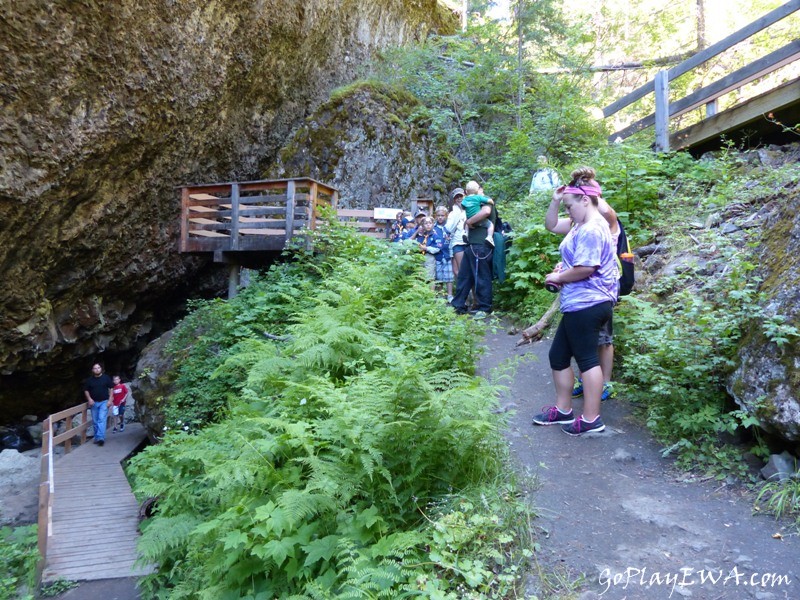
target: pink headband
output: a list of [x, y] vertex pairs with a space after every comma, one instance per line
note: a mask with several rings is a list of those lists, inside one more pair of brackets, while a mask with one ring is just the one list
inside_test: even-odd
[[595, 181], [593, 180], [583, 185], [571, 185], [566, 186], [563, 193], [569, 194], [580, 195], [594, 196], [598, 197], [602, 196], [602, 191], [600, 185]]

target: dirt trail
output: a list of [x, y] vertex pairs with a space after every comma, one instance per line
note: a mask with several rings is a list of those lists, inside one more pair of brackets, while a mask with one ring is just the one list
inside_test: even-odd
[[[558, 426], [534, 427], [529, 419], [545, 405], [553, 405], [554, 392], [547, 356], [550, 340], [515, 348], [518, 337], [501, 328], [486, 335], [487, 353], [481, 358], [480, 373], [485, 375], [515, 358], [521, 360], [501, 404], [509, 413], [508, 437], [513, 457], [534, 482], [529, 495], [539, 517], [535, 523], [541, 551], [537, 554], [542, 573], [561, 575], [567, 582], [581, 579], [571, 594], [564, 585], [550, 597], [604, 598], [609, 600], [678, 598], [711, 599], [800, 599], [800, 537], [771, 517], [752, 514], [752, 501], [745, 497], [741, 488], [716, 481], [701, 483], [691, 482], [660, 455], [660, 447], [631, 415], [627, 401], [621, 397], [604, 402], [602, 408], [606, 431], [591, 438], [576, 438], [563, 434]], [[547, 597], [548, 584], [534, 574], [526, 591], [531, 596]], [[556, 575], [546, 577], [553, 585]], [[580, 399], [574, 405], [580, 411]]]

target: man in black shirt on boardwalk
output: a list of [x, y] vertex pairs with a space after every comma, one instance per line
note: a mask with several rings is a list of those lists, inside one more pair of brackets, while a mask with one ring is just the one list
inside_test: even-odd
[[100, 446], [104, 446], [108, 409], [108, 402], [111, 400], [113, 392], [113, 381], [108, 375], [104, 373], [101, 365], [96, 363], [92, 367], [92, 375], [85, 381], [84, 388], [84, 394], [92, 413], [94, 436], [94, 443]]

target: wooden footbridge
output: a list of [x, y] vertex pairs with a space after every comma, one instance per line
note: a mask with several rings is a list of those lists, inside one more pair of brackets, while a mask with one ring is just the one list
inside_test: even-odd
[[[88, 407], [86, 403], [50, 416], [44, 421], [42, 447], [42, 476], [39, 491], [38, 543], [41, 559], [39, 569], [43, 583], [62, 579], [79, 581], [143, 576], [151, 572], [154, 567], [137, 565], [136, 545], [138, 538], [138, 505], [123, 470], [122, 463], [146, 438], [143, 427], [137, 423], [127, 423], [124, 432], [113, 433], [109, 429], [103, 447], [87, 442], [87, 428], [91, 426]], [[65, 445], [65, 454], [56, 461], [54, 454], [55, 447]]]
[[[367, 210], [338, 208], [339, 193], [337, 189], [310, 178], [285, 179], [191, 185], [181, 187], [181, 231], [179, 249], [181, 253], [213, 253], [214, 262], [229, 264], [229, 297], [234, 296], [238, 287], [240, 265], [262, 260], [264, 255], [277, 255], [294, 239], [306, 240], [309, 233], [325, 222], [320, 213], [323, 207], [334, 210], [338, 219], [354, 227], [362, 234], [378, 238], [388, 238], [388, 222], [395, 219], [397, 208], [378, 208]], [[432, 210], [432, 199], [420, 198], [411, 202], [412, 211], [423, 207]]]
[[[659, 72], [654, 79], [603, 109], [604, 117], [609, 117], [651, 93], [655, 94], [655, 112], [612, 134], [608, 140], [612, 142], [620, 141], [650, 126], [655, 126], [655, 149], [661, 152], [678, 149], [688, 149], [696, 154], [721, 147], [725, 138], [738, 142], [761, 143], [779, 143], [786, 140], [785, 128], [800, 124], [800, 78], [789, 81], [770, 91], [719, 112], [718, 107], [719, 98], [800, 59], [800, 39], [795, 39], [782, 47], [680, 99], [670, 99], [670, 82], [789, 16], [800, 10], [800, 0], [791, 0], [717, 43], [705, 49], [670, 69]], [[702, 107], [706, 109], [705, 116], [701, 121], [681, 130], [670, 133], [669, 120]]]

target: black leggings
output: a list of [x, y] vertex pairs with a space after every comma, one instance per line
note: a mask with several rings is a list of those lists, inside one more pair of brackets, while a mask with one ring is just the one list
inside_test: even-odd
[[601, 328], [612, 316], [613, 303], [609, 301], [574, 312], [563, 313], [549, 352], [550, 367], [557, 372], [570, 367], [570, 359], [574, 356], [581, 374], [599, 365], [598, 346], [598, 335]]

